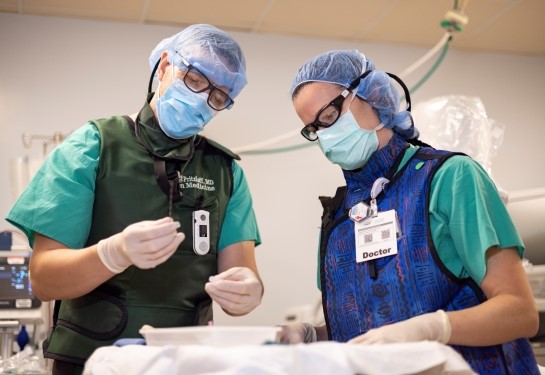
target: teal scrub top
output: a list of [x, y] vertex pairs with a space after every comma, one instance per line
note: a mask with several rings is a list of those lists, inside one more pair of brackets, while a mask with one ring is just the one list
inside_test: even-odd
[[[78, 249], [84, 247], [90, 230], [93, 207], [96, 172], [99, 163], [100, 147], [100, 134], [94, 125], [88, 123], [75, 131], [53, 150], [16, 202], [5, 219], [24, 232], [33, 246], [35, 232], [56, 240], [71, 248]], [[262, 243], [253, 207], [252, 198], [243, 171], [237, 163], [233, 160], [233, 192], [228, 204], [218, 244], [219, 251], [232, 244], [243, 241], [254, 241], [256, 246]]]
[[[521, 258], [524, 252], [524, 245], [493, 182], [487, 173], [478, 162], [466, 156], [453, 156], [445, 161], [443, 165], [437, 170], [432, 180], [430, 191], [429, 213], [431, 236], [439, 257], [446, 268], [459, 278], [471, 277], [479, 286], [486, 275], [486, 252], [490, 247], [506, 248], [513, 247], [517, 249]], [[406, 151], [398, 170], [401, 169], [419, 148], [412, 146]], [[318, 264], [318, 287], [321, 288], [320, 277], [320, 258]]]
[[479, 163], [468, 157], [462, 156], [453, 156], [440, 167], [432, 180], [429, 207], [429, 213], [432, 238], [440, 259], [453, 274], [461, 278], [471, 277], [479, 286], [486, 275], [486, 251], [493, 247], [502, 248], [516, 248], [521, 259], [525, 251], [523, 242], [501, 198], [495, 185], [488, 174]]

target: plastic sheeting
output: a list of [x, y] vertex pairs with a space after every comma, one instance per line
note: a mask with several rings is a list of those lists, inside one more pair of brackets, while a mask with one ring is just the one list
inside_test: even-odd
[[412, 111], [416, 126], [421, 133], [420, 140], [429, 144], [435, 148], [466, 153], [482, 165], [492, 178], [492, 162], [497, 153], [503, 141], [505, 126], [488, 117], [483, 103], [479, 97], [457, 96], [452, 95], [434, 98], [417, 104]]

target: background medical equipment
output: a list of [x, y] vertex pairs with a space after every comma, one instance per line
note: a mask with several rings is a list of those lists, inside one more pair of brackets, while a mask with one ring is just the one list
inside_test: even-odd
[[[22, 373], [43, 374], [47, 373], [47, 366], [42, 354], [41, 345], [47, 334], [47, 330], [52, 321], [52, 303], [42, 303], [33, 295], [29, 280], [29, 262], [31, 251], [26, 236], [17, 229], [11, 228], [0, 232], [0, 353], [2, 357], [0, 364], [0, 373]], [[31, 157], [27, 155], [9, 160], [12, 199], [14, 202], [22, 192], [39, 168], [44, 159], [52, 149], [61, 143], [67, 137], [59, 132], [55, 132], [51, 135], [37, 135], [24, 132], [22, 136], [22, 142], [25, 148], [29, 149], [34, 145], [34, 141], [41, 141], [41, 154]], [[26, 345], [22, 346], [18, 343], [24, 335], [28, 335]]]
[[21, 157], [10, 159], [9, 164], [12, 197], [13, 203], [17, 199], [39, 168], [44, 159], [52, 149], [61, 143], [66, 137], [66, 135], [60, 132], [55, 132], [51, 135], [41, 135], [24, 132], [22, 135], [22, 142], [25, 148], [29, 149], [33, 146], [34, 142], [38, 140], [42, 142], [42, 150], [41, 155], [30, 157], [27, 155]]
[[10, 250], [8, 251], [0, 251], [0, 353], [1, 357], [0, 366], [0, 373], [8, 373], [13, 370], [13, 373], [24, 373], [32, 368], [35, 374], [45, 373], [45, 364], [37, 348], [45, 337], [45, 324], [50, 315], [49, 304], [42, 303], [33, 295], [29, 279], [29, 258], [30, 254], [28, 250]]

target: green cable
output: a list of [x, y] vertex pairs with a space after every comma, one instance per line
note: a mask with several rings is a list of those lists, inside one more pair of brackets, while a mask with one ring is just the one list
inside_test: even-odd
[[304, 148], [312, 146], [316, 144], [315, 142], [306, 142], [299, 145], [290, 146], [278, 148], [269, 149], [265, 150], [252, 150], [239, 152], [238, 154], [243, 155], [241, 154], [253, 155], [268, 154], [280, 152], [294, 151], [295, 150]]
[[436, 61], [430, 69], [413, 87], [409, 89], [409, 93], [412, 94], [422, 86], [431, 76], [437, 69], [439, 67], [447, 53], [451, 39], [450, 37], [447, 42], [443, 48], [437, 60]]

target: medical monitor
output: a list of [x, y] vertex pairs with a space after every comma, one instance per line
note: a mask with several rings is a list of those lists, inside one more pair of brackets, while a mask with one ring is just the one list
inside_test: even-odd
[[0, 251], [0, 310], [6, 310], [21, 311], [39, 308], [41, 303], [33, 294], [30, 284], [29, 275], [29, 255], [27, 252], [9, 251]]

